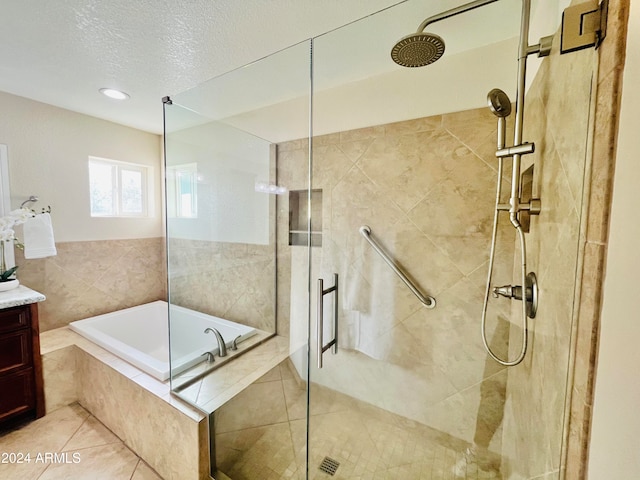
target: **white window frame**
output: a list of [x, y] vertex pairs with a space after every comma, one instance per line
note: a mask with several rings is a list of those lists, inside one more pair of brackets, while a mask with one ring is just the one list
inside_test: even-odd
[[[90, 208], [90, 215], [94, 218], [112, 218], [116, 217], [125, 218], [141, 218], [150, 216], [150, 204], [151, 184], [150, 177], [152, 173], [150, 166], [108, 159], [99, 157], [89, 156], [88, 162], [89, 178], [89, 188], [91, 191], [91, 165], [102, 165], [111, 167], [111, 185], [114, 202], [113, 203], [113, 211], [105, 214], [94, 212], [92, 203], [91, 192], [89, 192]], [[141, 212], [136, 212], [132, 213], [123, 211], [122, 184], [122, 175], [123, 171], [141, 172]]]

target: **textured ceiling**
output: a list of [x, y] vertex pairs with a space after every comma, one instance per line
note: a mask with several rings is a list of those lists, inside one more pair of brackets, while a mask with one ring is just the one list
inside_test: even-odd
[[[178, 94], [211, 78], [304, 40], [318, 35], [395, 4], [397, 0], [56, 0], [0, 0], [3, 23], [0, 33], [0, 90], [156, 133], [162, 132], [162, 96]], [[407, 1], [413, 10], [405, 32], [410, 33], [424, 17], [464, 3], [454, 0]], [[125, 102], [113, 101], [99, 94], [98, 88], [109, 87], [126, 91], [132, 97]], [[486, 23], [473, 18], [467, 19], [470, 25]], [[508, 4], [520, 5], [517, 0], [504, 0]], [[489, 25], [490, 30], [497, 30], [498, 25]], [[474, 39], [473, 35], [457, 35]]]

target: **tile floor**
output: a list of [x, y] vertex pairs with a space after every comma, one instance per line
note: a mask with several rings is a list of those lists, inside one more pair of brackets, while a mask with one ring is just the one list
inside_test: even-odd
[[[465, 463], [465, 452], [469, 444], [414, 421], [399, 416], [324, 387], [312, 384], [311, 391], [312, 401], [310, 424], [310, 479], [388, 480], [458, 480], [501, 479], [497, 468], [480, 469], [475, 462]], [[215, 443], [217, 468], [234, 480], [256, 480], [305, 479], [306, 386], [285, 362], [251, 385], [215, 413]], [[336, 460], [341, 463], [333, 477], [318, 469], [325, 456]], [[499, 465], [499, 457], [491, 456], [492, 465]]]
[[[121, 440], [78, 404], [74, 404], [54, 410], [41, 418], [12, 431], [0, 433], [0, 480], [162, 480], [152, 469], [123, 444]], [[11, 454], [30, 456], [30, 463], [17, 463]]]
[[[469, 444], [415, 422], [388, 412], [319, 385], [312, 385], [312, 398], [309, 479], [376, 480], [460, 480], [501, 479], [496, 470], [480, 470], [474, 462], [455, 474], [455, 466], [464, 459], [464, 452]], [[306, 434], [306, 386], [294, 373], [289, 363], [283, 362], [251, 385], [215, 413], [217, 467], [234, 480], [305, 479]], [[16, 430], [0, 434], [0, 480], [163, 480], [153, 470], [123, 444], [121, 440], [77, 403], [54, 411]], [[318, 467], [326, 456], [341, 462], [334, 476], [321, 472]], [[30, 463], [18, 463], [3, 454], [30, 454]]]

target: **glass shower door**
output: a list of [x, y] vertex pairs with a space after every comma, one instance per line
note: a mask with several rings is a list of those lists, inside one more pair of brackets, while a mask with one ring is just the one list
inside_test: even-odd
[[[480, 331], [497, 184], [497, 119], [485, 104], [489, 91], [500, 87], [514, 101], [521, 2], [499, 2], [437, 25], [432, 30], [446, 39], [445, 57], [424, 68], [402, 68], [392, 62], [390, 52], [394, 44], [426, 18], [439, 12], [436, 6], [410, 0], [313, 40], [314, 91], [313, 96], [312, 189], [311, 308], [308, 438], [308, 478], [323, 478], [321, 471], [342, 478], [533, 478], [546, 473], [558, 479], [562, 462], [564, 400], [571, 342], [572, 300], [556, 297], [552, 290], [572, 294], [579, 243], [581, 196], [591, 104], [592, 51], [559, 57], [556, 51], [544, 63], [531, 59], [523, 139], [536, 143], [537, 152], [524, 160], [523, 171], [534, 163], [534, 193], [542, 195], [543, 211], [527, 235], [529, 263], [541, 283], [540, 308], [530, 330], [530, 351], [522, 364], [508, 369], [487, 356]], [[520, 303], [514, 300], [489, 299], [486, 341], [503, 358], [515, 358], [521, 346]], [[515, 232], [506, 215], [499, 218], [494, 275], [496, 285], [518, 283], [520, 254]], [[562, 110], [550, 100], [558, 98], [557, 86], [570, 84], [571, 111]], [[508, 119], [507, 144], [513, 144], [513, 118]], [[511, 172], [507, 172], [501, 182], [508, 193]], [[491, 18], [507, 18], [498, 29]], [[552, 387], [540, 389], [542, 380], [552, 382]], [[538, 425], [540, 414], [544, 412], [545, 426]]]
[[[562, 440], [571, 340], [576, 265], [580, 242], [583, 182], [589, 135], [593, 50], [559, 56], [556, 50], [543, 62], [530, 58], [523, 139], [537, 144], [535, 153], [524, 158], [522, 171], [534, 165], [532, 194], [542, 198], [542, 215], [533, 218], [527, 237], [529, 268], [537, 273], [540, 289], [538, 314], [531, 324], [529, 352], [520, 366], [505, 368], [486, 355], [480, 332], [498, 173], [496, 158], [497, 120], [486, 105], [487, 93], [497, 87], [515, 99], [520, 2], [497, 2], [432, 27], [447, 42], [442, 59], [424, 68], [403, 69], [391, 61], [390, 48], [428, 16], [439, 13], [436, 2], [408, 1], [219, 77], [176, 97], [166, 104], [169, 292], [171, 306], [225, 318], [266, 333], [239, 343], [241, 349], [255, 339], [255, 351], [271, 342], [284, 347], [243, 375], [242, 388], [227, 395], [233, 364], [232, 336], [223, 332], [229, 352], [221, 358], [218, 337], [198, 325], [188, 347], [205, 338], [207, 348], [195, 351], [198, 362], [185, 367], [178, 337], [190, 330], [170, 317], [172, 388], [177, 395], [214, 416], [215, 455], [219, 469], [235, 480], [262, 478], [402, 478], [559, 478], [563, 463]], [[486, 340], [501, 358], [514, 358], [521, 346], [520, 304], [514, 300], [490, 298]], [[514, 229], [503, 215], [499, 223], [493, 286], [518, 284], [520, 254]], [[513, 135], [513, 117], [507, 119], [507, 145]], [[560, 18], [552, 18], [540, 35], [556, 27]], [[511, 176], [508, 170], [500, 181], [507, 192]], [[534, 24], [548, 12], [555, 8], [535, 11]]]

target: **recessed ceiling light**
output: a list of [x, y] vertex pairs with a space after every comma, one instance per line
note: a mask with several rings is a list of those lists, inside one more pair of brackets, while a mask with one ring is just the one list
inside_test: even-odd
[[109, 88], [102, 88], [98, 91], [104, 95], [110, 98], [118, 100], [124, 100], [130, 98], [130, 97], [127, 93], [117, 90]]

